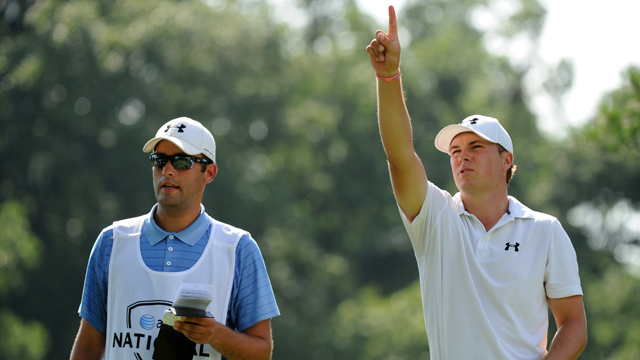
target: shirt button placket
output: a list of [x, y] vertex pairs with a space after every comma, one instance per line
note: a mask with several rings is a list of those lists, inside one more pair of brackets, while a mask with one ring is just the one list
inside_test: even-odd
[[478, 246], [477, 253], [482, 260], [487, 259], [488, 241], [487, 235], [485, 235], [480, 238]]
[[[172, 261], [170, 260], [166, 260], [165, 263], [166, 266], [168, 267], [172, 265]], [[169, 240], [171, 240], [175, 239], [175, 236], [173, 235], [169, 235], [168, 238], [167, 242], [169, 242]], [[170, 252], [172, 252], [174, 250], [172, 246], [168, 246], [167, 250]]]

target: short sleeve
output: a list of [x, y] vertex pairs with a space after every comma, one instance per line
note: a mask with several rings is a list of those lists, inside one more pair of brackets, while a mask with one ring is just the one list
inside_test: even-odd
[[87, 321], [92, 327], [101, 332], [106, 332], [107, 314], [106, 301], [107, 303], [108, 279], [108, 274], [109, 264], [113, 242], [113, 229], [110, 227], [101, 232], [94, 244], [87, 267], [81, 303], [79, 309], [79, 315]]
[[552, 224], [550, 235], [547, 265], [545, 271], [545, 289], [548, 297], [553, 298], [560, 298], [583, 294], [580, 282], [577, 259], [575, 250], [568, 236], [558, 220], [554, 220]]
[[236, 251], [236, 264], [233, 288], [230, 300], [228, 326], [239, 331], [243, 331], [261, 321], [280, 315], [264, 261], [258, 245], [250, 235], [245, 235], [240, 239]]
[[420, 258], [424, 256], [428, 250], [428, 240], [435, 238], [427, 235], [438, 225], [438, 220], [444, 213], [456, 217], [458, 216], [453, 199], [449, 193], [440, 189], [432, 183], [428, 181], [428, 188], [425, 199], [419, 214], [414, 218], [412, 222], [408, 222], [401, 209], [398, 204], [398, 206], [405, 228], [414, 248], [417, 257]]

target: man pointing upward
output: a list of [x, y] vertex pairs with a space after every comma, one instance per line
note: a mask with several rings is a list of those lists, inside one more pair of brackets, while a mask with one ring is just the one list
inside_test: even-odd
[[[377, 78], [379, 131], [387, 157], [394, 194], [418, 262], [424, 314], [431, 359], [437, 360], [502, 359], [507, 360], [576, 359], [587, 343], [586, 321], [576, 255], [570, 240], [557, 219], [549, 215], [533, 211], [508, 194], [508, 184], [515, 172], [513, 144], [507, 132], [495, 118], [479, 115], [472, 115], [441, 130], [435, 140], [436, 149], [448, 154], [453, 177], [459, 192], [453, 196], [428, 181], [424, 166], [414, 149], [411, 121], [405, 104], [401, 80], [400, 59], [401, 48], [398, 37], [396, 15], [393, 7], [389, 7], [389, 32], [377, 31], [367, 50]], [[548, 306], [559, 328], [547, 351]]]

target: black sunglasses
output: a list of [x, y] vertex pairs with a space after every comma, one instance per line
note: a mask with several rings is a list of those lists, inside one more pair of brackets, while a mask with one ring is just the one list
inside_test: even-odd
[[161, 169], [165, 167], [168, 161], [170, 161], [174, 169], [179, 170], [184, 170], [191, 169], [194, 163], [202, 163], [209, 164], [213, 163], [211, 160], [188, 155], [171, 155], [171, 156], [155, 153], [154, 153], [149, 156], [151, 166]]

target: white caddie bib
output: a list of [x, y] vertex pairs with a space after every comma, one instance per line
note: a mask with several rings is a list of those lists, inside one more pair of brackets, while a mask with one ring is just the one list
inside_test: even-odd
[[[114, 222], [114, 238], [109, 270], [107, 309], [106, 350], [105, 360], [151, 360], [154, 349], [154, 342], [158, 334], [165, 309], [171, 306], [181, 283], [209, 284], [213, 286], [215, 297], [207, 309], [222, 325], [226, 322], [228, 307], [234, 276], [236, 247], [240, 239], [246, 232], [212, 219], [212, 224], [209, 241], [202, 255], [193, 267], [183, 272], [163, 272], [153, 271], [145, 265], [140, 252], [140, 238], [142, 226], [147, 215]], [[194, 359], [220, 360], [222, 356], [208, 344], [198, 345], [194, 347]]]

